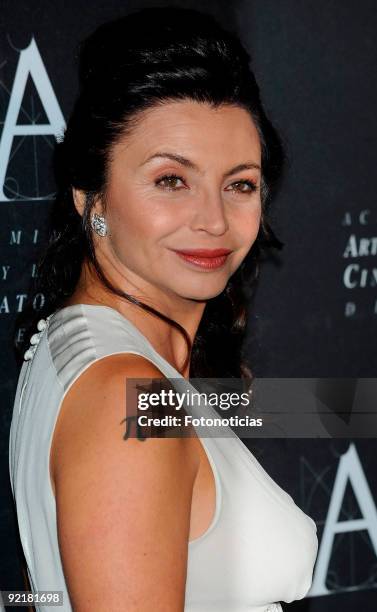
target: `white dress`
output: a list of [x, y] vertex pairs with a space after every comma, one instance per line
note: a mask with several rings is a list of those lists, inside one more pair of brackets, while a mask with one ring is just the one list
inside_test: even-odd
[[[200, 437], [213, 472], [216, 488], [216, 508], [211, 524], [204, 534], [189, 543], [185, 603], [184, 612], [280, 612], [282, 608], [279, 602], [290, 602], [304, 597], [310, 588], [318, 546], [316, 523], [296, 505], [293, 500], [267, 473], [235, 433], [231, 432], [230, 437]], [[72, 612], [62, 567], [57, 537], [56, 506], [49, 475], [49, 457], [52, 435], [62, 401], [69, 387], [87, 367], [102, 357], [118, 353], [133, 353], [146, 357], [168, 378], [187, 380], [158, 354], [146, 337], [125, 317], [110, 307], [98, 305], [75, 304], [56, 311], [42, 322], [22, 365], [17, 387], [9, 440], [9, 466], [12, 489], [15, 501], [20, 535], [32, 590], [55, 590], [63, 592], [62, 612]], [[42, 612], [54, 612], [57, 608], [49, 605], [35, 609]]]

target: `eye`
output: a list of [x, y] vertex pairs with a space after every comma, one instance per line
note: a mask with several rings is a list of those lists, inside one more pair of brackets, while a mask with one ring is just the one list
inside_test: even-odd
[[[177, 189], [176, 185], [176, 181], [180, 181], [184, 182], [183, 178], [179, 176], [174, 174], [169, 174], [171, 175], [165, 175], [159, 178], [155, 181], [156, 186], [158, 186], [169, 191], [175, 191], [179, 189], [179, 186]], [[163, 184], [165, 181], [165, 185]]]
[[[245, 194], [249, 194], [254, 192], [258, 190], [259, 188], [254, 182], [247, 180], [242, 180], [234, 183], [230, 186], [232, 187], [231, 191], [235, 191], [239, 193]], [[241, 186], [241, 188], [235, 189], [233, 188], [236, 186]]]

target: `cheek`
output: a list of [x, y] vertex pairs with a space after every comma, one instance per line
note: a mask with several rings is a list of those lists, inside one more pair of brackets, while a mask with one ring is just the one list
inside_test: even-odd
[[127, 188], [123, 181], [118, 181], [109, 193], [108, 202], [108, 217], [112, 236], [115, 238], [122, 234], [131, 238], [144, 233], [144, 230], [148, 228], [149, 212], [142, 199], [134, 189]]
[[176, 231], [181, 227], [183, 222], [182, 215], [182, 207], [180, 213], [175, 206], [160, 202], [147, 197], [143, 197], [139, 195], [136, 197], [124, 197], [121, 201], [113, 199], [111, 203], [109, 214], [109, 221], [113, 238], [117, 242], [122, 238], [127, 238], [127, 243], [131, 242], [146, 246], [148, 242], [160, 240]]
[[237, 238], [237, 240], [241, 247], [245, 247], [248, 251], [256, 239], [259, 230], [261, 218], [261, 206], [257, 204], [251, 208], [238, 211], [238, 214], [233, 219], [233, 233]]

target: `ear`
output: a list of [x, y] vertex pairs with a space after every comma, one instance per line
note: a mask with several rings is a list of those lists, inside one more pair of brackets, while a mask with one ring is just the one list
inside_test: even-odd
[[84, 191], [76, 189], [77, 188], [72, 187], [72, 193], [75, 206], [77, 210], [81, 217], [83, 215], [85, 204], [86, 199]]

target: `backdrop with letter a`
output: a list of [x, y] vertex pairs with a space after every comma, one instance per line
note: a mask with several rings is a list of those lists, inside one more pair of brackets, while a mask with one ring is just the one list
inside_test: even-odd
[[[223, 23], [237, 29], [249, 51], [267, 113], [282, 135], [290, 163], [272, 213], [272, 225], [285, 246], [281, 254], [263, 264], [257, 293], [250, 307], [247, 347], [257, 377], [301, 377], [368, 378], [376, 376], [377, 265], [377, 211], [375, 191], [376, 93], [376, 8], [374, 0], [319, 0], [251, 0], [225, 1], [207, 2], [205, 7]], [[89, 1], [4, 0], [2, 6], [0, 28], [0, 239], [0, 332], [2, 341], [0, 470], [1, 502], [1, 590], [23, 589], [20, 548], [8, 476], [8, 435], [17, 376], [10, 332], [15, 315], [22, 310], [38, 255], [47, 238], [45, 224], [55, 190], [51, 163], [54, 143], [66, 124], [77, 90], [75, 52], [77, 43], [102, 22], [145, 6], [165, 5], [161, 2]], [[295, 610], [340, 612], [377, 609], [377, 468], [375, 440], [248, 439], [244, 440], [268, 471], [317, 522], [320, 545], [312, 589], [304, 600], [286, 606]], [[168, 3], [202, 9], [203, 3], [192, 1]], [[36, 311], [44, 300], [42, 295], [35, 300]]]

